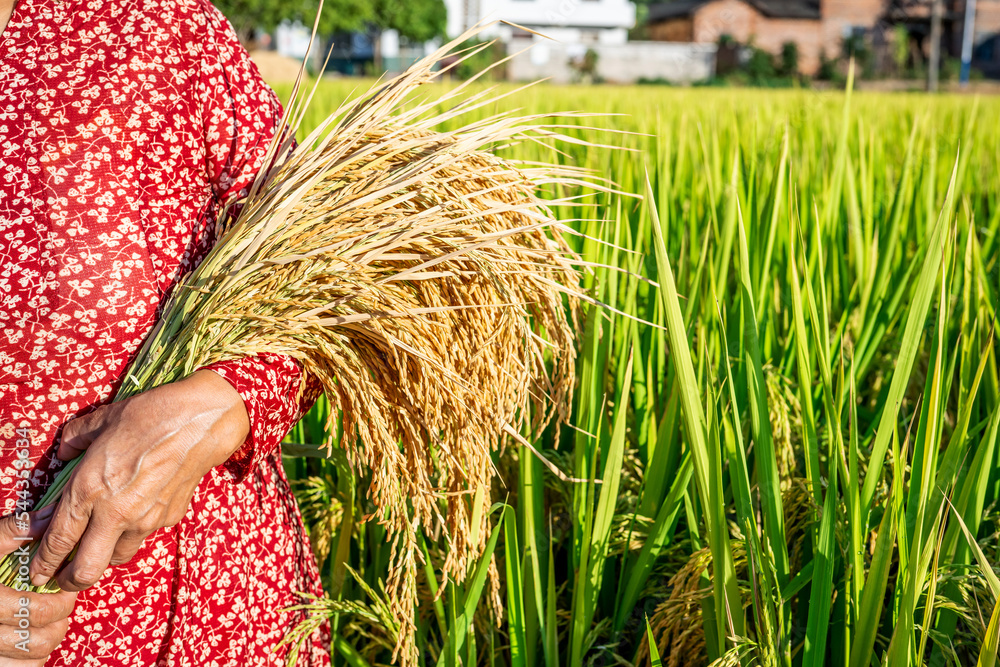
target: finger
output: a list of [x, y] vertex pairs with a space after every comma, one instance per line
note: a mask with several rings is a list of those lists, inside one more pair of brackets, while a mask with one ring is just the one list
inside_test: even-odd
[[12, 658], [7, 658], [0, 655], [0, 667], [45, 667], [46, 659], [24, 660], [20, 660]]
[[[44, 627], [36, 628], [25, 628], [6, 626], [0, 626], [0, 656], [10, 659], [27, 661], [38, 660], [45, 660], [59, 644], [65, 635], [69, 624], [68, 619], [63, 619]], [[12, 663], [19, 667], [18, 662]]]
[[0, 519], [0, 558], [29, 546], [40, 538], [44, 533], [49, 524], [55, 509], [55, 503], [47, 507], [31, 513], [18, 513], [7, 516]]
[[0, 656], [0, 667], [45, 667], [46, 659], [30, 660], [21, 660], [6, 658]]
[[63, 429], [59, 445], [55, 457], [62, 461], [69, 461], [78, 457], [97, 439], [104, 427], [104, 421], [103, 417], [106, 409], [102, 407], [89, 414], [75, 418], [66, 423]]
[[38, 628], [47, 626], [69, 617], [73, 611], [78, 596], [77, 592], [62, 591], [58, 593], [37, 593], [6, 588], [0, 588], [0, 626], [23, 626], [26, 621], [28, 627]]
[[111, 563], [121, 531], [94, 518], [79, 541], [79, 546], [74, 556], [56, 576], [61, 589], [69, 591], [81, 591], [89, 589], [101, 579]]
[[77, 475], [70, 479], [62, 498], [57, 505], [48, 528], [40, 540], [38, 549], [29, 566], [31, 583], [35, 586], [44, 586], [53, 576], [59, 567], [73, 551], [87, 527], [89, 522], [91, 507], [90, 501], [76, 500], [87, 495], [79, 496], [71, 490]]
[[121, 565], [127, 563], [133, 559], [141, 547], [148, 534], [142, 534], [135, 532], [125, 532], [119, 537], [110, 565], [115, 566]]

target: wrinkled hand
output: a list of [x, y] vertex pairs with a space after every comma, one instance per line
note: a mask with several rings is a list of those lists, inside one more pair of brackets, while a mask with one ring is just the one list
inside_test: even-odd
[[[65, 426], [57, 457], [66, 461], [85, 456], [71, 475], [30, 567], [31, 581], [38, 587], [54, 577], [65, 591], [83, 591], [97, 583], [108, 567], [128, 562], [137, 552], [145, 538], [159, 528], [176, 524], [183, 518], [198, 484], [212, 468], [225, 462], [243, 443], [249, 431], [249, 420], [241, 397], [226, 380], [211, 371], [199, 371], [180, 381], [159, 387], [126, 400], [103, 407], [86, 416], [71, 421]], [[62, 569], [58, 568], [78, 546], [75, 556]]]
[[[55, 594], [41, 594], [0, 586], [0, 667], [42, 667], [46, 659], [62, 640], [68, 628], [68, 619], [73, 610], [78, 594], [74, 592], [62, 592]], [[51, 508], [31, 515], [30, 526], [28, 532], [17, 528], [13, 515], [0, 519], [0, 558], [28, 546], [32, 542], [16, 539], [31, 536], [35, 541], [42, 535], [52, 516]], [[26, 587], [26, 583], [16, 588]]]

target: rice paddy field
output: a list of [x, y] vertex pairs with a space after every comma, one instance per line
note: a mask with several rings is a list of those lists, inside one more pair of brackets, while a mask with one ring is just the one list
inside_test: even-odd
[[[576, 219], [575, 249], [595, 268], [584, 278], [592, 296], [616, 309], [584, 307], [572, 426], [550, 431], [534, 445], [560, 473], [512, 442], [494, 459], [498, 477], [492, 513], [473, 517], [473, 531], [490, 531], [485, 552], [461, 583], [441, 575], [447, 534], [420, 534], [418, 605], [413, 611], [421, 664], [429, 666], [759, 665], [763, 666], [994, 665], [1000, 636], [1000, 504], [1000, 378], [994, 330], [1000, 285], [1000, 99], [943, 96], [540, 86], [512, 93], [481, 112], [588, 112], [618, 115], [564, 120], [585, 143], [525, 144], [501, 149], [510, 158], [585, 166], [617, 184], [623, 195], [581, 191], [586, 207], [559, 209], [559, 216]], [[331, 618], [333, 663], [355, 667], [391, 664], [399, 629], [383, 598], [390, 547], [368, 500], [369, 479], [355, 474], [335, 447], [329, 459], [317, 454], [328, 408], [320, 403], [289, 436], [285, 459], [323, 572], [327, 598], [314, 603], [315, 619]], [[323, 82], [312, 107], [316, 123], [355, 91], [357, 81]]]

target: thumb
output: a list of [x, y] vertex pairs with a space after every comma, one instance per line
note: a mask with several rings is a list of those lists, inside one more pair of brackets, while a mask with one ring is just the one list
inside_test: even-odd
[[103, 427], [105, 407], [102, 407], [86, 415], [72, 419], [64, 425], [56, 454], [56, 458], [64, 462], [72, 460], [80, 456], [97, 438]]
[[42, 537], [52, 518], [57, 504], [53, 504], [32, 513], [20, 512], [0, 518], [0, 557], [4, 557], [22, 547], [30, 547], [32, 543], [36, 542]]

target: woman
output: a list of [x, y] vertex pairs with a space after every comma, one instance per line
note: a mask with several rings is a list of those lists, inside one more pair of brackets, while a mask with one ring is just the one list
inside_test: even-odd
[[[281, 610], [300, 601], [298, 591], [321, 593], [317, 569], [281, 464], [278, 442], [310, 402], [298, 366], [289, 358], [266, 356], [217, 365], [119, 404], [107, 405], [173, 286], [202, 259], [215, 240], [215, 219], [222, 206], [243, 194], [258, 169], [281, 110], [225, 19], [205, 0], [16, 0], [0, 0], [0, 253], [0, 491], [5, 518], [0, 523], [0, 552], [14, 552], [27, 534], [41, 542], [28, 574], [36, 585], [55, 578], [65, 592], [42, 597], [0, 588], [0, 666], [281, 665], [286, 654], [273, 648], [302, 615]], [[83, 457], [54, 513], [32, 517], [30, 527], [17, 518], [51, 481], [60, 461]], [[326, 632], [315, 633], [299, 664], [328, 665]], [[31, 636], [25, 652], [20, 610], [27, 607]]]

